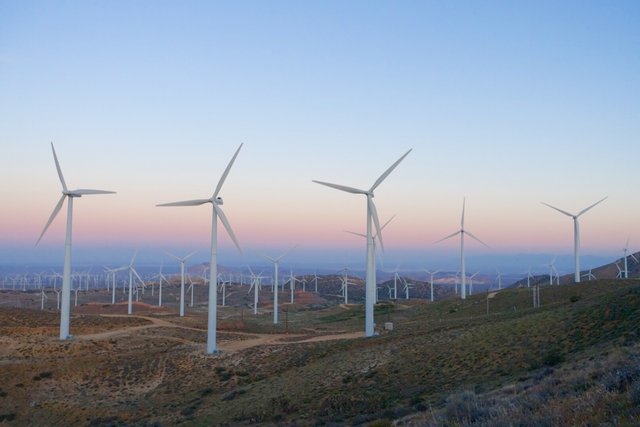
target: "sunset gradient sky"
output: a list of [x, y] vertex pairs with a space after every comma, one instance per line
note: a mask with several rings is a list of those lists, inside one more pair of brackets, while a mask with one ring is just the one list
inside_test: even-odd
[[[109, 189], [118, 194], [78, 198], [74, 207], [74, 259], [106, 263], [127, 259], [135, 247], [145, 249], [147, 259], [161, 256], [161, 250], [188, 251], [199, 249], [202, 262], [208, 258], [211, 207], [157, 208], [158, 203], [209, 197], [238, 144], [245, 143], [222, 191], [225, 211], [249, 260], [260, 250], [275, 254], [297, 243], [300, 261], [364, 262], [364, 241], [341, 230], [364, 231], [366, 199], [313, 184], [313, 179], [366, 188], [409, 147], [414, 150], [377, 190], [375, 199], [382, 221], [397, 213], [397, 217], [386, 229], [387, 263], [419, 265], [447, 257], [456, 263], [458, 240], [432, 244], [458, 228], [463, 196], [467, 197], [467, 227], [492, 248], [469, 243], [469, 255], [501, 257], [512, 254], [572, 254], [572, 220], [540, 204], [542, 200], [574, 213], [605, 196], [609, 199], [582, 218], [582, 253], [617, 258], [629, 236], [633, 252], [640, 248], [638, 178], [640, 119], [640, 2], [634, 1], [538, 1], [534, 2], [472, 1], [330, 1], [316, 2], [264, 1], [194, 2], [149, 1], [37, 2], [0, 0], [0, 195], [0, 262], [61, 262], [64, 250], [64, 209], [37, 248], [34, 244], [61, 193], [49, 144], [53, 140], [69, 187]], [[220, 228], [221, 262], [243, 262]]]

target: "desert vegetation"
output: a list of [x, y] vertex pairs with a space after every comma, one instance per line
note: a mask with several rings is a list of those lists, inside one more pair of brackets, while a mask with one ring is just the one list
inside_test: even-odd
[[[61, 342], [56, 337], [57, 313], [11, 308], [0, 308], [0, 421], [24, 425], [241, 425], [254, 423], [312, 425], [358, 424], [393, 425], [567, 425], [611, 423], [630, 426], [640, 422], [640, 282], [633, 280], [599, 281], [541, 288], [541, 308], [532, 309], [531, 289], [521, 288], [431, 303], [422, 300], [387, 302], [375, 306], [379, 335], [370, 339], [361, 337], [364, 322], [362, 305], [311, 307], [302, 303], [286, 306], [288, 323], [274, 327], [267, 312], [256, 316], [235, 306], [220, 309], [219, 355], [205, 355], [205, 312], [193, 311], [181, 319], [174, 314], [139, 308], [135, 316], [101, 314], [99, 306], [72, 317], [74, 339]], [[383, 331], [383, 322], [393, 322], [394, 331]]]

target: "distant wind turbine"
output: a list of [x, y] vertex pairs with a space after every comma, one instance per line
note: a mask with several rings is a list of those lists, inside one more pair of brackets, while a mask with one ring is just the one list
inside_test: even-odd
[[264, 258], [268, 260], [274, 264], [274, 281], [273, 286], [274, 302], [273, 307], [274, 305], [273, 311], [274, 309], [273, 318], [273, 324], [278, 324], [278, 269], [280, 260], [286, 255], [287, 255], [292, 248], [291, 248], [286, 251], [276, 258], [272, 258], [266, 255], [260, 255]]
[[[627, 256], [629, 243], [629, 239], [628, 237], [625, 246], [624, 250], [623, 248], [624, 266], [624, 278], [628, 278], [628, 254]], [[632, 254], [630, 255], [638, 264], [638, 259]]]
[[374, 327], [374, 304], [377, 299], [377, 295], [375, 279], [375, 270], [374, 266], [375, 260], [372, 226], [375, 225], [381, 249], [384, 251], [384, 247], [381, 230], [376, 207], [373, 201], [374, 191], [411, 151], [410, 149], [386, 170], [374, 183], [368, 190], [363, 190], [351, 187], [314, 180], [313, 182], [339, 190], [354, 194], [361, 194], [366, 196], [367, 200], [367, 223], [366, 236], [367, 244], [365, 294], [365, 336], [370, 337], [375, 334]]
[[61, 314], [59, 340], [65, 340], [71, 337], [70, 332], [70, 302], [71, 280], [71, 259], [72, 237], [72, 227], [73, 199], [81, 197], [85, 195], [104, 194], [113, 194], [116, 192], [100, 190], [86, 189], [69, 190], [64, 179], [53, 144], [51, 143], [55, 164], [60, 181], [62, 185], [62, 195], [49, 218], [41, 234], [36, 243], [36, 247], [61, 209], [66, 198], [68, 197], [64, 263], [63, 274]]
[[472, 238], [487, 247], [489, 246], [483, 242], [476, 237], [464, 228], [465, 208], [465, 203], [466, 201], [463, 197], [463, 203], [461, 221], [461, 226], [459, 230], [435, 242], [438, 243], [458, 235], [460, 233], [461, 267], [461, 298], [466, 300], [466, 277], [465, 266], [464, 243], [464, 238], [465, 234], [469, 235]]
[[212, 196], [207, 199], [201, 199], [162, 204], [156, 206], [196, 206], [211, 203], [213, 207], [212, 215], [211, 238], [211, 249], [210, 268], [209, 287], [208, 310], [207, 339], [207, 354], [217, 353], [217, 345], [216, 341], [217, 329], [217, 221], [218, 217], [237, 248], [242, 253], [234, 233], [221, 207], [223, 200], [218, 195], [235, 160], [243, 145], [241, 143], [223, 173]]
[[574, 223], [574, 251], [575, 265], [574, 282], [579, 283], [580, 281], [580, 261], [579, 263], [580, 243], [579, 217], [606, 199], [608, 198], [604, 196], [604, 198], [584, 209], [575, 215], [541, 201], [541, 203], [559, 212], [572, 218]]
[[424, 269], [424, 271], [430, 275], [430, 281], [429, 279], [430, 287], [430, 301], [433, 302], [434, 300], [434, 293], [433, 286], [434, 276], [440, 272], [438, 270], [434, 271], [433, 272], [427, 269]]
[[185, 309], [185, 262], [198, 251], [195, 251], [181, 258], [172, 254], [168, 252], [164, 252], [169, 256], [180, 262], [181, 283], [180, 290], [180, 299], [179, 312], [180, 317], [184, 317]]

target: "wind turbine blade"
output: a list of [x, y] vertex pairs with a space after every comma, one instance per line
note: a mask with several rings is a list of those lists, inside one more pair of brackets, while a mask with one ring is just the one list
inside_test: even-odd
[[78, 190], [74, 190], [70, 191], [75, 195], [85, 195], [104, 194], [115, 194], [115, 192], [113, 191], [102, 190], [86, 189], [76, 189]]
[[259, 253], [259, 255], [273, 263], [275, 263], [281, 258], [275, 259], [273, 258], [264, 254]]
[[134, 268], [132, 266], [131, 269], [132, 271], [136, 277], [141, 283], [144, 287], [145, 283]]
[[62, 185], [63, 189], [66, 193], [67, 187], [63, 176], [55, 150], [53, 143], [51, 141], [51, 145], [53, 153], [55, 163], [58, 175]]
[[311, 181], [325, 186], [326, 186], [343, 191], [355, 194], [367, 194], [367, 192], [366, 191], [342, 185], [329, 183], [315, 180]]
[[155, 205], [158, 207], [177, 206], [196, 206], [211, 202], [211, 200], [209, 199], [195, 199], [197, 200], [192, 200], [176, 202], [159, 204]]
[[399, 164], [412, 150], [413, 149], [410, 149], [403, 155], [384, 172], [375, 182], [370, 189], [369, 192], [373, 192]]
[[544, 202], [541, 202], [542, 204], [547, 206], [560, 212], [568, 216], [573, 217], [573, 215], [565, 211], [553, 206], [548, 204]]
[[164, 251], [164, 253], [172, 258], [176, 259], [176, 260], [180, 261], [182, 260], [178, 257], [166, 251]]
[[58, 203], [57, 203], [44, 228], [36, 243], [36, 247], [37, 246], [44, 235], [48, 228], [55, 218], [61, 209], [65, 199], [67, 196], [63, 194]]
[[471, 237], [488, 248], [489, 248], [489, 245], [488, 245], [469, 232], [470, 231], [465, 230], [465, 234], [469, 235]]
[[216, 211], [227, 232], [233, 241], [239, 252], [242, 254], [242, 251], [234, 233], [226, 216], [222, 210], [218, 205], [214, 203], [214, 208]]
[[191, 257], [191, 256], [195, 255], [198, 251], [193, 251], [193, 252], [184, 257], [183, 260], [185, 261]]
[[243, 145], [243, 143], [241, 143], [227, 166], [220, 179], [212, 197], [212, 199], [215, 199], [220, 191], [222, 186], [225, 181], [230, 170], [239, 152]]
[[376, 236], [380, 245], [382, 252], [384, 252], [384, 246], [382, 234], [376, 207], [371, 197], [368, 197], [368, 202], [370, 206], [370, 211], [375, 225], [376, 231]]
[[453, 237], [457, 235], [462, 231], [459, 230], [441, 239], [434, 242], [434, 244], [436, 244], [443, 241]]
[[576, 216], [579, 216], [583, 214], [608, 198], [608, 196], [607, 196], [586, 208], [579, 212]]
[[467, 197], [463, 198], [463, 203], [461, 219], [461, 229], [464, 229], [464, 222], [465, 212], [466, 198]]
[[381, 226], [380, 230], [383, 230], [396, 216], [395, 214]]
[[135, 261], [136, 256], [137, 257], [138, 250], [136, 249], [133, 255], [132, 259], [130, 263], [130, 266], [134, 266], [133, 265]]
[[277, 258], [276, 259], [274, 262], [276, 262], [283, 258], [284, 257], [292, 250], [296, 247], [298, 246], [296, 244], [288, 249], [282, 254]]
[[365, 235], [361, 233], [354, 232], [347, 230], [343, 230], [343, 232], [354, 235], [366, 238], [366, 235]]

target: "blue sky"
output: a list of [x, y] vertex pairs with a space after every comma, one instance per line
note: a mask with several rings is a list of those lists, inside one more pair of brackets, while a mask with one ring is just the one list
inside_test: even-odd
[[[62, 259], [63, 215], [55, 222], [39, 249], [32, 246], [58, 197], [59, 188], [48, 143], [54, 141], [69, 185], [116, 190], [117, 196], [84, 198], [75, 205], [74, 240], [78, 259], [84, 246], [94, 258], [132, 248], [208, 248], [208, 209], [161, 211], [155, 203], [208, 196], [239, 142], [246, 143], [224, 188], [225, 209], [247, 253], [266, 247], [277, 251], [297, 243], [311, 256], [317, 248], [360, 256], [361, 243], [343, 234], [342, 229], [364, 229], [364, 200], [311, 184], [311, 178], [367, 188], [384, 169], [410, 147], [415, 150], [376, 192], [376, 202], [383, 218], [399, 214], [386, 233], [389, 259], [412, 250], [416, 257], [455, 257], [456, 241], [433, 247], [432, 242], [456, 229], [462, 197], [468, 196], [468, 227], [493, 248], [470, 247], [478, 256], [520, 253], [568, 254], [573, 250], [571, 221], [539, 204], [544, 201], [575, 212], [607, 195], [610, 199], [583, 218], [583, 254], [615, 256], [627, 237], [640, 244], [636, 223], [640, 204], [634, 197], [640, 126], [640, 2], [461, 2], [248, 2], [0, 2], [0, 176], [5, 209], [0, 215], [0, 253], [8, 258]], [[234, 257], [227, 238], [221, 234], [222, 256]]]

